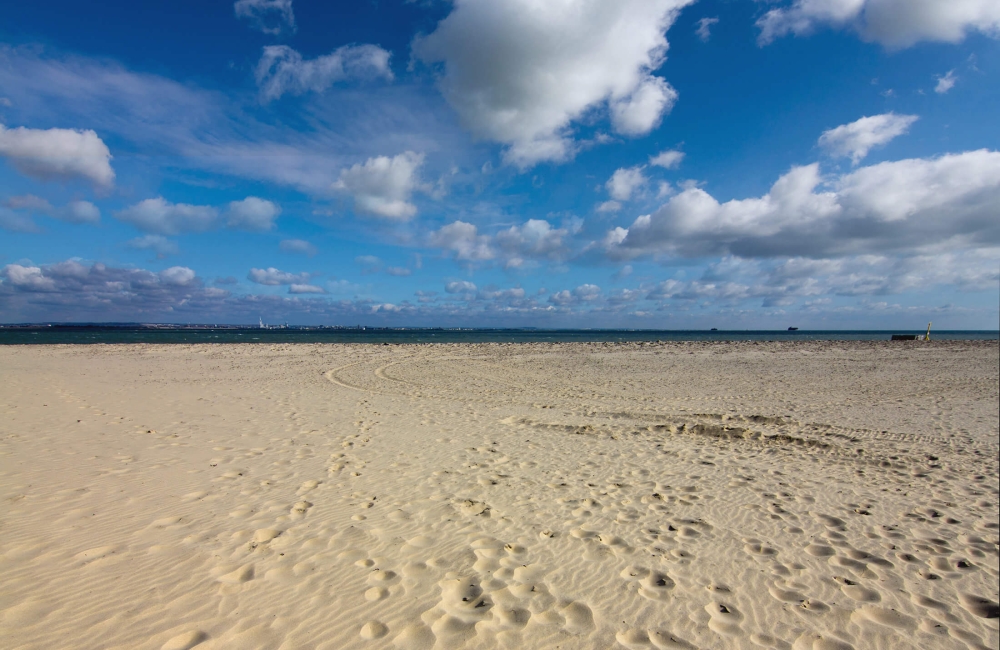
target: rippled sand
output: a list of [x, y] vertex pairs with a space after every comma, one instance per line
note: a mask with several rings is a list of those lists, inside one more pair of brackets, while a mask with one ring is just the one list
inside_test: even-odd
[[0, 643], [2, 648], [759, 648], [998, 648], [998, 344], [990, 341], [911, 343], [733, 343], [362, 346], [358, 345], [5, 347], [0, 351]]

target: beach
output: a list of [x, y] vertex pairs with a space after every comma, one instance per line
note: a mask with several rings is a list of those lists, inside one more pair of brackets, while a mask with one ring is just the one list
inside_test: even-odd
[[178, 345], [0, 346], [0, 646], [4, 648], [267, 648], [296, 649], [383, 648], [998, 648], [1000, 442], [998, 343], [994, 341], [489, 344], [393, 345]]

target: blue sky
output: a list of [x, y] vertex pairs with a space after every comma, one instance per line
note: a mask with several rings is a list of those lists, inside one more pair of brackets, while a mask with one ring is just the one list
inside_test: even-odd
[[286, 322], [307, 324], [687, 328], [918, 328], [932, 320], [940, 328], [996, 329], [1000, 314], [1000, 7], [994, 0], [942, 3], [935, 0], [559, 0], [458, 0], [326, 2], [271, 0], [76, 3], [51, 0], [7, 7], [0, 36], [0, 321]]

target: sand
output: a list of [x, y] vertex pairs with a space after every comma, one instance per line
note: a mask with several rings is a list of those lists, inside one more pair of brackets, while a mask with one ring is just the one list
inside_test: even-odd
[[998, 648], [998, 344], [991, 342], [666, 344], [98, 346], [4, 347], [0, 354], [0, 648], [404, 648]]

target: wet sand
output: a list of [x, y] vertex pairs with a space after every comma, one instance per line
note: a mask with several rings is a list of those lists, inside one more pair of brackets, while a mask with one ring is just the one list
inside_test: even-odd
[[997, 342], [905, 342], [427, 345], [9, 346], [0, 349], [0, 648], [817, 648], [998, 648], [1000, 436]]

